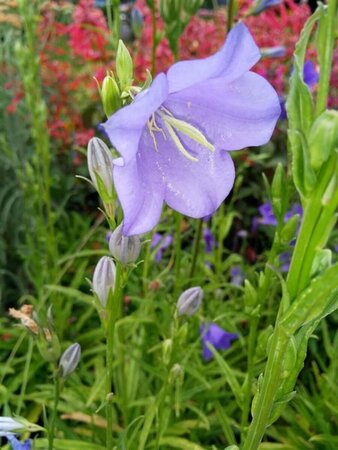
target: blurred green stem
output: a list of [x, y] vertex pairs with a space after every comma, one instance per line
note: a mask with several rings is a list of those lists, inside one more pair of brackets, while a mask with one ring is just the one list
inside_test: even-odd
[[151, 13], [152, 33], [152, 38], [151, 59], [151, 73], [153, 78], [156, 72], [156, 58], [157, 38], [157, 32], [156, 17], [155, 2], [154, 1], [148, 3], [150, 8]]
[[333, 51], [335, 43], [336, 23], [337, 4], [337, 0], [328, 0], [328, 7], [327, 14], [324, 21], [320, 25], [320, 33], [325, 32], [325, 37], [321, 40], [324, 44], [321, 50], [320, 61], [321, 59], [320, 70], [319, 84], [318, 86], [316, 108], [316, 116], [318, 116], [326, 109], [329, 90], [331, 69], [333, 60]]
[[174, 239], [175, 237], [175, 250], [174, 248], [175, 256], [175, 281], [174, 298], [176, 298], [178, 294], [180, 286], [180, 281], [181, 259], [181, 246], [182, 242], [181, 237], [181, 223], [182, 217], [179, 212], [175, 212], [176, 225]]
[[122, 309], [121, 297], [122, 289], [121, 283], [122, 279], [122, 269], [121, 265], [118, 261], [116, 264], [116, 271], [115, 288], [114, 292], [109, 295], [106, 307], [106, 417], [107, 421], [106, 438], [106, 446], [107, 450], [112, 450], [113, 446], [113, 434], [112, 430], [113, 422], [113, 408], [112, 404], [113, 388], [113, 366], [115, 325], [117, 320], [121, 317]]
[[236, 6], [236, 0], [228, 0], [227, 11], [227, 32], [229, 33], [231, 29], [233, 24]]
[[196, 226], [194, 244], [193, 246], [192, 261], [191, 267], [189, 275], [189, 279], [190, 281], [192, 277], [193, 278], [195, 271], [198, 258], [198, 256], [200, 248], [200, 244], [202, 235], [203, 223], [203, 219], [199, 219]]
[[60, 393], [60, 378], [58, 374], [57, 373], [58, 368], [56, 364], [55, 370], [56, 376], [55, 374], [54, 381], [54, 401], [52, 413], [50, 422], [49, 426], [48, 439], [48, 450], [54, 450], [53, 444], [54, 442], [55, 429], [55, 425], [57, 414], [57, 410], [59, 401]]

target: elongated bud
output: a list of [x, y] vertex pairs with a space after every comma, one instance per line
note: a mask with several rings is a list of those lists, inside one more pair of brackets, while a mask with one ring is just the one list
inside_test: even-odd
[[89, 141], [87, 149], [87, 158], [89, 174], [94, 185], [100, 196], [104, 202], [109, 200], [112, 196], [113, 184], [113, 157], [108, 147], [101, 139], [94, 137]]
[[183, 367], [179, 364], [174, 364], [170, 371], [169, 376], [169, 384], [173, 385], [174, 384], [181, 385], [179, 386], [183, 385], [184, 377], [184, 371]]
[[93, 292], [95, 292], [99, 299], [103, 307], [105, 307], [108, 299], [109, 293], [114, 291], [116, 275], [116, 270], [114, 262], [111, 257], [103, 256], [99, 261], [96, 266], [93, 277]]
[[143, 16], [141, 12], [138, 8], [134, 7], [131, 12], [131, 19], [132, 29], [134, 34], [136, 38], [140, 37], [142, 33], [144, 20], [143, 21]]
[[282, 46], [276, 46], [274, 47], [269, 47], [261, 48], [261, 54], [263, 58], [271, 57], [273, 58], [284, 57], [286, 54], [286, 47]]
[[163, 350], [163, 361], [165, 365], [168, 365], [171, 359], [173, 343], [172, 339], [166, 339], [163, 343], [162, 352]]
[[287, 185], [283, 167], [281, 163], [278, 163], [272, 182], [271, 189], [271, 201], [274, 213], [279, 222], [283, 220], [284, 215], [286, 211], [287, 193]]
[[123, 225], [121, 223], [114, 231], [111, 236], [109, 242], [109, 247], [110, 251], [114, 257], [124, 265], [135, 262], [140, 254], [141, 244], [140, 240], [138, 236], [123, 236], [122, 229]]
[[338, 145], [338, 111], [327, 110], [318, 117], [313, 124], [309, 136], [309, 150], [311, 165], [314, 170], [319, 170], [322, 164], [328, 159], [330, 155]]
[[199, 308], [201, 304], [203, 297], [203, 290], [199, 287], [193, 287], [184, 291], [180, 296], [177, 302], [177, 311], [179, 316], [184, 315], [192, 316]]
[[111, 116], [115, 112], [122, 106], [122, 103], [120, 91], [118, 85], [113, 77], [108, 74], [104, 79], [102, 83], [101, 92], [101, 97], [104, 111], [107, 117]]
[[61, 371], [61, 375], [62, 377], [66, 377], [72, 373], [76, 368], [77, 367], [80, 360], [81, 354], [81, 348], [79, 344], [78, 343], [74, 343], [67, 348], [62, 355], [59, 362], [59, 367]]
[[133, 78], [133, 64], [132, 59], [129, 52], [127, 48], [124, 44], [122, 40], [119, 40], [116, 59], [116, 70], [120, 85], [120, 89], [123, 91], [126, 87], [131, 86]]

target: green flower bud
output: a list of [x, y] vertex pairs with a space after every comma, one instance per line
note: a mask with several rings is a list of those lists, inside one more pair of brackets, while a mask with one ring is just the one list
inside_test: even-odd
[[278, 163], [272, 182], [271, 189], [271, 199], [273, 210], [278, 222], [282, 222], [284, 215], [286, 211], [287, 203], [286, 205], [287, 199], [287, 188], [286, 179], [283, 167], [281, 163]]
[[316, 119], [312, 126], [309, 134], [308, 143], [311, 164], [314, 170], [319, 170], [323, 163], [328, 159], [330, 155], [338, 145], [338, 112], [333, 110], [326, 110]]
[[255, 288], [252, 285], [249, 280], [245, 280], [244, 283], [244, 294], [245, 304], [246, 308], [249, 308], [250, 310], [257, 305], [257, 292]]
[[131, 12], [131, 20], [132, 30], [135, 36], [135, 37], [139, 38], [141, 36], [143, 28], [144, 23], [143, 16], [140, 10], [136, 7], [134, 7]]
[[93, 184], [104, 202], [106, 202], [110, 200], [112, 196], [113, 186], [113, 156], [109, 149], [101, 139], [94, 137], [89, 141], [87, 149], [87, 158], [88, 170]]
[[162, 347], [162, 352], [163, 350], [162, 356], [164, 364], [167, 365], [169, 364], [171, 359], [172, 353], [172, 349], [173, 343], [172, 339], [167, 339], [163, 342]]
[[280, 234], [281, 244], [284, 245], [289, 245], [290, 241], [295, 237], [298, 224], [299, 220], [299, 214], [296, 214], [289, 220], [288, 221], [283, 227]]
[[199, 308], [201, 304], [203, 297], [203, 290], [199, 287], [193, 287], [184, 291], [180, 296], [177, 302], [177, 311], [179, 316], [184, 315], [192, 316]]
[[119, 41], [116, 58], [116, 70], [119, 81], [121, 91], [130, 86], [131, 86], [133, 78], [133, 64], [132, 59], [129, 52], [127, 48], [124, 44], [122, 40]]
[[55, 362], [59, 359], [61, 351], [60, 343], [58, 337], [55, 332], [49, 330], [45, 328], [40, 330], [37, 341], [37, 346], [41, 354], [45, 361], [51, 362]]
[[59, 364], [60, 375], [64, 378], [71, 374], [76, 368], [77, 367], [80, 360], [81, 354], [81, 348], [79, 344], [78, 343], [74, 343], [67, 348], [62, 355], [60, 359]]
[[118, 85], [113, 77], [108, 74], [104, 79], [102, 83], [101, 92], [101, 97], [104, 111], [107, 117], [110, 116], [122, 106], [121, 94]]
[[110, 238], [109, 243], [109, 247], [110, 251], [116, 260], [120, 261], [124, 265], [135, 262], [138, 258], [140, 253], [141, 248], [141, 244], [140, 240], [138, 236], [123, 236], [122, 229], [123, 225], [121, 224], [115, 229]]
[[179, 364], [173, 364], [175, 365], [171, 368], [169, 376], [169, 384], [173, 385], [174, 384], [179, 385], [179, 386], [183, 385], [184, 375], [184, 371], [181, 365]]
[[103, 307], [105, 307], [110, 293], [114, 291], [116, 275], [116, 270], [114, 262], [111, 257], [103, 256], [99, 261], [96, 266], [93, 277], [93, 291], [98, 297]]

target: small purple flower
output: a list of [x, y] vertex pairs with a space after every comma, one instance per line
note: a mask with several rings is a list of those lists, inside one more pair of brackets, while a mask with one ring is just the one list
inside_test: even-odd
[[259, 224], [264, 225], [278, 226], [277, 225], [277, 221], [275, 216], [273, 210], [272, 206], [270, 202], [269, 202], [262, 204], [259, 208], [259, 212], [261, 215], [258, 220], [259, 220]]
[[31, 450], [32, 446], [32, 440], [29, 439], [22, 443], [13, 435], [8, 435], [6, 436], [12, 447], [12, 450]]
[[303, 69], [303, 79], [311, 91], [312, 91], [314, 87], [317, 83], [319, 79], [319, 75], [318, 71], [317, 71], [314, 63], [310, 60], [306, 61], [305, 61]]
[[[254, 231], [256, 230], [258, 225], [264, 225], [277, 226], [277, 220], [274, 214], [272, 206], [270, 202], [268, 202], [263, 204], [259, 207], [259, 211], [262, 217], [254, 217], [252, 227]], [[284, 223], [290, 220], [294, 215], [298, 214], [301, 218], [303, 213], [302, 205], [296, 203], [291, 206], [291, 209], [286, 212], [284, 216]]]
[[205, 361], [209, 361], [213, 356], [213, 352], [209, 349], [207, 344], [211, 344], [215, 349], [219, 350], [223, 350], [227, 349], [231, 346], [231, 342], [238, 338], [237, 334], [229, 333], [224, 330], [215, 323], [212, 323], [208, 325], [202, 324], [200, 328], [200, 333], [202, 341], [203, 357]]
[[154, 233], [151, 244], [152, 249], [158, 246], [159, 245], [158, 249], [155, 256], [155, 260], [156, 262], [160, 262], [162, 258], [163, 252], [172, 242], [172, 236], [170, 235], [165, 236], [164, 240], [163, 237], [160, 233]]
[[279, 101], [276, 92], [266, 80], [249, 69], [260, 59], [260, 52], [244, 23], [240, 23], [231, 30], [225, 43], [219, 52], [205, 59], [179, 62], [173, 65], [166, 74], [160, 73], [154, 80], [150, 87], [136, 95], [134, 101], [113, 114], [103, 126], [112, 143], [122, 157], [115, 160], [114, 183], [124, 214], [124, 235], [142, 234], [152, 229], [159, 221], [164, 201], [174, 210], [193, 218], [201, 218], [213, 213], [226, 198], [233, 186], [235, 174], [234, 167], [229, 151], [241, 149], [248, 146], [259, 146], [269, 141], [280, 113]]
[[291, 252], [286, 251], [288, 252], [284, 252], [279, 255], [280, 269], [282, 273], [286, 273], [290, 270], [289, 269], [292, 255]]
[[230, 270], [231, 279], [230, 283], [234, 285], [239, 286], [243, 285], [244, 279], [244, 274], [241, 267], [239, 266], [233, 266]]
[[206, 253], [211, 253], [215, 247], [216, 245], [215, 239], [212, 233], [210, 227], [209, 229], [208, 227], [203, 229], [203, 235], [205, 243], [205, 249]]

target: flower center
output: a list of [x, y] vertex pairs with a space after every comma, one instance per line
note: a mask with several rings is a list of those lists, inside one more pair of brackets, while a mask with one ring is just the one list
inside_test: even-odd
[[[192, 125], [183, 120], [175, 118], [171, 112], [166, 108], [162, 106], [156, 113], [163, 123], [167, 132], [174, 143], [179, 152], [181, 152], [185, 157], [194, 162], [198, 162], [198, 159], [190, 154], [186, 149], [181, 141], [179, 134], [180, 133], [188, 137], [211, 151], [215, 151], [215, 147], [210, 143], [202, 132]], [[158, 152], [158, 148], [155, 133], [160, 131], [166, 141], [167, 136], [165, 131], [157, 125], [154, 112], [148, 122], [148, 127], [150, 135], [154, 143], [154, 149]]]

